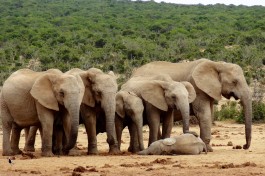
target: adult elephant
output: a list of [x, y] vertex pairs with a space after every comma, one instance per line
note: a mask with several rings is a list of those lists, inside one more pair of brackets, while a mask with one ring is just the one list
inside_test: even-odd
[[[166, 75], [161, 75], [158, 77], [152, 77], [154, 78], [146, 77], [134, 77], [125, 83], [121, 88], [122, 91], [127, 91], [132, 92], [142, 99], [145, 109], [145, 114], [150, 131], [149, 132], [149, 145], [153, 142], [159, 139], [158, 135], [160, 131], [160, 121], [164, 122], [163, 123], [162, 130], [162, 138], [170, 137], [171, 132], [173, 124], [173, 118], [172, 113], [174, 109], [178, 109], [181, 113], [183, 118], [183, 133], [189, 133], [189, 104], [195, 99], [196, 95], [195, 91], [192, 85], [188, 82], [178, 82], [174, 81]], [[136, 105], [135, 108], [139, 108]]]
[[[64, 150], [68, 150], [74, 147], [77, 138], [79, 121], [79, 112], [81, 101], [83, 97], [85, 88], [80, 76], [64, 75], [59, 73], [37, 72], [27, 69], [22, 69], [13, 73], [4, 83], [0, 98], [2, 123], [3, 127], [3, 151], [2, 155], [7, 156], [22, 153], [18, 146], [21, 130], [25, 127], [41, 125], [43, 133], [42, 142], [42, 156], [53, 156], [52, 149], [52, 143], [53, 123], [56, 117], [60, 116], [62, 117], [64, 129], [66, 136], [67, 143]], [[12, 130], [11, 143], [10, 140], [11, 128]]]
[[211, 128], [212, 122], [211, 118], [213, 114], [213, 106], [214, 100], [220, 100], [222, 95], [226, 98], [234, 97], [236, 99], [241, 99], [244, 111], [245, 121], [245, 127], [246, 143], [243, 148], [248, 149], [251, 143], [251, 135], [252, 113], [252, 104], [251, 93], [246, 81], [241, 67], [235, 64], [223, 62], [216, 62], [206, 59], [200, 59], [195, 61], [184, 63], [173, 63], [162, 61], [158, 61], [149, 63], [140, 67], [133, 72], [132, 77], [139, 76], [155, 75], [158, 73], [162, 73], [170, 75], [173, 80], [178, 81], [187, 81], [191, 83], [194, 87], [197, 95], [195, 100], [192, 104], [194, 115], [198, 118], [200, 127], [200, 136], [205, 143], [207, 147], [208, 151], [213, 151], [210, 145], [211, 135]]
[[[82, 120], [85, 126], [87, 132], [88, 142], [88, 154], [98, 154], [97, 143], [97, 126], [102, 126], [106, 127], [107, 137], [107, 141], [109, 145], [109, 153], [115, 154], [120, 152], [118, 145], [116, 134], [115, 123], [115, 113], [116, 103], [115, 99], [118, 87], [117, 85], [116, 78], [113, 72], [107, 73], [109, 74], [103, 72], [99, 69], [95, 68], [91, 68], [86, 71], [79, 69], [75, 68], [65, 73], [67, 74], [74, 75], [80, 75], [85, 86], [85, 91], [83, 99], [81, 105], [80, 109]], [[97, 124], [100, 120], [104, 124]]]

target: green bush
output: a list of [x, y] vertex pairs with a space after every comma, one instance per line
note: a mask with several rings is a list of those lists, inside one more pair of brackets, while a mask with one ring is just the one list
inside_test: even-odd
[[[252, 104], [253, 117], [252, 122], [265, 122], [265, 103], [264, 103], [260, 101], [253, 101]], [[245, 122], [244, 115], [243, 110], [237, 118], [236, 121], [240, 123], [244, 123]]]
[[215, 110], [214, 115], [214, 119], [217, 120], [222, 121], [220, 120], [231, 119], [238, 119], [241, 114], [242, 108], [237, 107], [237, 102], [231, 101], [227, 102], [227, 103], [222, 105], [220, 110]]
[[[240, 105], [240, 107], [238, 107], [236, 102], [231, 101], [223, 105], [222, 106], [220, 110], [215, 110], [214, 115], [214, 120], [223, 121], [221, 120], [232, 119], [239, 123], [243, 123], [245, 122], [243, 109]], [[253, 117], [252, 122], [265, 122], [265, 103], [264, 103], [260, 101], [253, 101], [252, 103], [252, 107]]]

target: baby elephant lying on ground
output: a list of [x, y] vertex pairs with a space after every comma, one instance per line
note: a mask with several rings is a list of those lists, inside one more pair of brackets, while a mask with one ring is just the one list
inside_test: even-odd
[[204, 150], [206, 154], [207, 152], [206, 146], [205, 143], [200, 139], [202, 138], [197, 137], [192, 134], [187, 133], [176, 137], [173, 137], [159, 140], [154, 142], [146, 149], [137, 153], [140, 155], [170, 155], [174, 154], [183, 155], [194, 155], [199, 154]]

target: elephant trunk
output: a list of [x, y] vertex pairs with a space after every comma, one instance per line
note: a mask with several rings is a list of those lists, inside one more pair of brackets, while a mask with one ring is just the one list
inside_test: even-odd
[[244, 149], [248, 149], [250, 147], [251, 141], [252, 125], [252, 102], [250, 94], [245, 94], [245, 96], [241, 99], [244, 111], [245, 123], [245, 129], [246, 143], [243, 147]]
[[104, 96], [101, 106], [105, 113], [106, 121], [106, 125], [107, 141], [109, 145], [110, 148], [109, 153], [114, 153], [112, 154], [118, 153], [121, 151], [118, 149], [118, 145], [116, 133], [115, 124], [115, 113], [116, 103], [115, 98], [116, 94], [113, 94], [113, 95], [109, 93], [109, 94]]
[[68, 137], [67, 135], [67, 144], [65, 148], [66, 151], [68, 151], [72, 149], [75, 145], [77, 140], [78, 133], [79, 121], [79, 114], [80, 106], [76, 106], [76, 104], [74, 105], [70, 105], [69, 111], [70, 119], [70, 132]]
[[190, 116], [189, 103], [187, 98], [185, 99], [186, 98], [181, 99], [184, 101], [180, 102], [179, 101], [177, 108], [178, 106], [181, 113], [183, 124], [183, 133], [189, 133], [189, 128]]

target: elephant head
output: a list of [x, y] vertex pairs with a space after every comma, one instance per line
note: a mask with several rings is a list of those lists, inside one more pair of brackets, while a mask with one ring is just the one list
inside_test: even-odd
[[84, 93], [85, 88], [80, 76], [76, 75], [76, 76], [71, 75], [57, 74], [48, 73], [41, 76], [36, 80], [30, 92], [33, 97], [44, 107], [51, 110], [63, 112], [63, 123], [64, 129], [66, 136], [67, 144], [65, 148], [67, 151], [74, 147], [77, 139], [79, 122], [79, 112], [80, 106]]
[[[132, 115], [130, 114], [133, 113], [143, 112], [143, 108], [144, 108], [142, 104], [143, 104], [141, 99], [134, 93], [129, 91], [124, 91], [122, 90], [118, 92], [116, 96], [116, 111], [119, 116], [123, 118], [125, 117], [127, 111], [127, 114]], [[131, 113], [128, 113], [130, 111]]]
[[194, 80], [196, 86], [211, 97], [216, 100], [220, 100], [222, 95], [227, 98], [233, 97], [236, 99], [240, 99], [242, 103], [244, 111], [245, 121], [246, 143], [244, 146], [244, 149], [248, 149], [251, 143], [251, 136], [252, 114], [252, 98], [251, 92], [248, 86], [246, 81], [241, 67], [235, 64], [223, 62], [216, 62], [205, 60], [197, 65], [193, 71], [192, 75], [192, 79]]
[[185, 133], [189, 132], [189, 118], [190, 120], [189, 111], [189, 103], [193, 102], [196, 97], [196, 93], [192, 85], [188, 82], [163, 81], [154, 80], [156, 81], [152, 81], [152, 83], [144, 84], [140, 87], [142, 88], [141, 95], [143, 99], [159, 109], [164, 111], [168, 111], [168, 108], [178, 109], [181, 112], [183, 121], [183, 132]]

